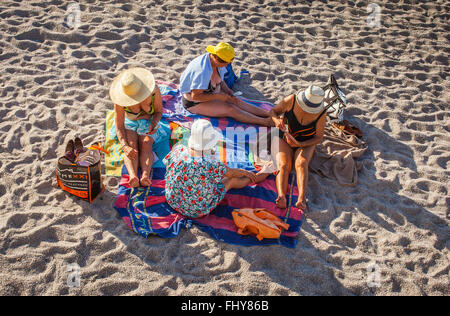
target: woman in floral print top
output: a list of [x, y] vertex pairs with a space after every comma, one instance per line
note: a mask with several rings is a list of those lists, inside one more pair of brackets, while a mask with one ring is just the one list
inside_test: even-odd
[[228, 168], [225, 164], [218, 160], [211, 154], [212, 146], [215, 147], [218, 139], [210, 139], [206, 141], [210, 146], [198, 146], [195, 141], [196, 127], [202, 125], [198, 134], [208, 135], [205, 137], [210, 137], [216, 133], [211, 131], [212, 127], [209, 121], [201, 122], [195, 126], [197, 122], [206, 120], [199, 120], [194, 123], [192, 129], [189, 144], [189, 148], [181, 145], [176, 147], [165, 157], [163, 161], [167, 168], [166, 177], [166, 185], [165, 189], [167, 202], [176, 211], [188, 217], [195, 218], [203, 216], [208, 214], [217, 207], [219, 203], [223, 200], [227, 191], [234, 188], [242, 188], [252, 183], [257, 183], [263, 181], [268, 175], [268, 173], [256, 173], [241, 169]]

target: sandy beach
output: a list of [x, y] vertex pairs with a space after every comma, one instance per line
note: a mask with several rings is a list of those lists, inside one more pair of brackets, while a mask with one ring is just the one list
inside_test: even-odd
[[[221, 1], [217, 0], [119, 1], [2, 0], [0, 8], [0, 295], [291, 295], [449, 295], [450, 126], [450, 83], [448, 79], [450, 47], [449, 4], [446, 0], [430, 1], [402, 0], [395, 4], [390, 1]], [[323, 86], [333, 73], [349, 101], [344, 117], [362, 129], [369, 150], [359, 159], [362, 165], [356, 187], [343, 187], [333, 180], [310, 174], [307, 197], [310, 208], [303, 223], [295, 250], [280, 246], [242, 247], [216, 241], [198, 229], [183, 230], [176, 239], [141, 238], [127, 227], [112, 206], [120, 178], [104, 177], [106, 191], [91, 204], [70, 195], [56, 187], [55, 168], [58, 157], [63, 156], [65, 143], [77, 134], [88, 144], [105, 138], [105, 112], [113, 108], [108, 92], [111, 81], [120, 71], [132, 66], [148, 67], [158, 80], [179, 84], [180, 75], [191, 60], [204, 52], [207, 45], [215, 45], [221, 41], [229, 42], [236, 49], [235, 72], [245, 69], [251, 74], [233, 87], [249, 98], [275, 102], [313, 83]], [[74, 263], [79, 268], [80, 286], [67, 286]]]

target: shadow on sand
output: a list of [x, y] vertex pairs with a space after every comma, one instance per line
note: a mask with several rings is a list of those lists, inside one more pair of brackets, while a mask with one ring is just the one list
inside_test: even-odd
[[[401, 193], [402, 185], [399, 178], [400, 172], [396, 171], [391, 174], [384, 171], [378, 172], [375, 166], [375, 159], [381, 159], [390, 163], [396, 162], [402, 169], [406, 169], [413, 173], [417, 173], [417, 167], [414, 161], [414, 152], [410, 147], [390, 136], [386, 132], [366, 123], [360, 119], [353, 117], [348, 119], [363, 130], [364, 134], [363, 140], [369, 145], [368, 151], [358, 160], [362, 162], [363, 167], [359, 174], [359, 179], [357, 187], [341, 187], [334, 180], [323, 178], [316, 174], [312, 174], [308, 190], [310, 211], [307, 215], [309, 220], [302, 227], [304, 232], [320, 239], [330, 245], [328, 251], [315, 250], [315, 255], [322, 260], [324, 266], [338, 271], [342, 269], [342, 263], [333, 259], [333, 254], [341, 250], [350, 252], [357, 247], [357, 240], [349, 234], [344, 238], [339, 238], [332, 230], [346, 231], [352, 234], [352, 213], [362, 213], [376, 224], [376, 232], [385, 231], [392, 233], [398, 232], [398, 228], [411, 224], [422, 230], [428, 231], [428, 236], [435, 236], [434, 248], [439, 251], [445, 248], [448, 241], [449, 229], [445, 220], [437, 216], [410, 198]], [[337, 291], [332, 294], [345, 294], [370, 295], [376, 292], [376, 288], [369, 288], [364, 280], [360, 286], [350, 289], [336, 287]], [[407, 236], [400, 237], [392, 242], [403, 248], [406, 256], [410, 251], [406, 248], [413, 242]], [[373, 243], [373, 238], [367, 233], [367, 239], [364, 243], [369, 253], [368, 258], [373, 257], [377, 250]], [[400, 292], [399, 281], [392, 277], [382, 287], [390, 287], [392, 292]], [[342, 221], [335, 221], [343, 212], [348, 212]], [[300, 245], [306, 242], [306, 247], [313, 246], [301, 237]], [[325, 292], [321, 289], [317, 294]], [[316, 234], [319, 228], [321, 234]]]

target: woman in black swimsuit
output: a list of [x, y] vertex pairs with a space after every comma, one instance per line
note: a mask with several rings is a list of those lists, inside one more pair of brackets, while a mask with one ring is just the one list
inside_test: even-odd
[[310, 86], [304, 91], [288, 96], [271, 110], [270, 114], [276, 126], [279, 130], [279, 135], [278, 142], [272, 140], [272, 153], [276, 160], [278, 171], [276, 182], [278, 197], [275, 202], [279, 208], [287, 208], [286, 194], [288, 186], [289, 175], [294, 165], [297, 175], [297, 183], [299, 191], [298, 203], [295, 206], [305, 211], [306, 207], [305, 197], [308, 178], [308, 165], [314, 153], [315, 145], [320, 144], [323, 138], [326, 119], [326, 111], [323, 105], [324, 92], [320, 87], [314, 86]]

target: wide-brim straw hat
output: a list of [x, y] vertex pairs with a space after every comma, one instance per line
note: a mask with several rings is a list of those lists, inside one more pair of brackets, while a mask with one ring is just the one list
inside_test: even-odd
[[193, 124], [191, 128], [191, 134], [189, 138], [188, 143], [189, 148], [200, 151], [206, 151], [214, 149], [219, 141], [222, 139], [222, 134], [215, 130], [209, 121], [204, 119], [197, 119]]
[[302, 109], [306, 112], [312, 114], [316, 114], [320, 112], [324, 109], [324, 103], [323, 101], [325, 93], [322, 88], [318, 87], [319, 86], [310, 85], [307, 89], [303, 91], [299, 91], [296, 95], [297, 102]]
[[138, 104], [143, 101], [151, 95], [155, 88], [155, 80], [153, 74], [147, 69], [136, 67], [137, 68], [132, 68], [122, 71], [112, 82], [109, 92], [111, 100], [116, 104], [123, 107], [132, 106]]

